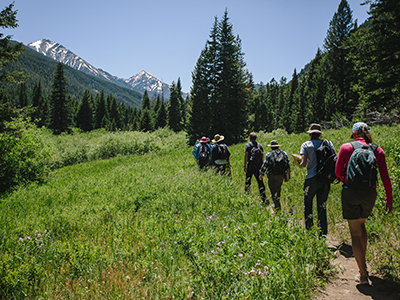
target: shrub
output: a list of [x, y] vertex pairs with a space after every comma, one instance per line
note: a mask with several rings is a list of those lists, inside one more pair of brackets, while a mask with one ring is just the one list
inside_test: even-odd
[[51, 155], [51, 150], [44, 142], [42, 136], [41, 131], [32, 124], [21, 119], [16, 119], [12, 121], [4, 123], [4, 131], [0, 133], [0, 193], [3, 193], [20, 184], [44, 179], [50, 169]]

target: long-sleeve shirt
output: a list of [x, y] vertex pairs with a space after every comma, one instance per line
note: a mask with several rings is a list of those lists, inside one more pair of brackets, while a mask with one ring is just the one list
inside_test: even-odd
[[[386, 194], [386, 198], [387, 204], [392, 204], [392, 187], [388, 172], [385, 158], [385, 154], [382, 148], [378, 147], [375, 152], [375, 155], [380, 175], [381, 180], [384, 186]], [[353, 146], [349, 143], [341, 145], [336, 163], [336, 167], [335, 171], [336, 177], [340, 179], [345, 185], [348, 184], [346, 179], [346, 175], [347, 167], [350, 157], [354, 150]], [[364, 138], [358, 137], [354, 140], [364, 145], [368, 145]]]

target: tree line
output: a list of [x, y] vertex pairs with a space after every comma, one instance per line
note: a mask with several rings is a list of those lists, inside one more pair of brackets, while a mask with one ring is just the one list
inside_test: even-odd
[[[35, 86], [30, 100], [23, 83], [19, 85], [15, 95], [0, 94], [3, 115], [5, 105], [22, 108], [29, 105], [35, 109], [32, 118], [38, 120], [38, 126], [47, 126], [57, 133], [68, 131], [73, 125], [85, 131], [100, 128], [111, 130], [132, 130], [151, 131], [168, 125], [174, 131], [186, 130], [191, 145], [202, 136], [212, 136], [216, 133], [224, 134], [227, 144], [242, 142], [250, 131], [272, 131], [279, 128], [295, 133], [304, 131], [312, 121], [330, 126], [342, 125], [357, 119], [366, 121], [371, 111], [387, 116], [386, 120], [398, 119], [400, 96], [400, 2], [393, 0], [369, 0], [364, 4], [369, 6], [369, 17], [360, 27], [353, 18], [352, 11], [346, 0], [341, 1], [330, 22], [322, 49], [318, 49], [314, 58], [299, 73], [295, 68], [291, 80], [284, 77], [265, 83], [254, 84], [251, 73], [247, 70], [239, 36], [235, 35], [226, 10], [221, 20], [215, 19], [209, 36], [192, 72], [192, 85], [189, 98], [183, 100], [180, 81], [172, 84], [170, 97], [165, 102], [162, 94], [150, 100], [146, 91], [143, 96], [140, 110], [118, 103], [112, 95], [105, 96], [103, 91], [93, 97], [89, 89], [85, 91], [81, 99], [72, 99], [68, 94], [67, 84], [62, 75], [62, 65], [58, 64], [52, 84], [52, 90], [47, 98], [43, 95], [39, 81]], [[15, 13], [10, 5], [8, 12], [13, 14], [16, 27]]]

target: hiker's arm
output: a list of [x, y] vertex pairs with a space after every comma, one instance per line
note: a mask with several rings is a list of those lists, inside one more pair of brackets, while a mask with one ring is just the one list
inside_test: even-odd
[[303, 168], [307, 166], [308, 160], [308, 155], [306, 154], [301, 154], [301, 163], [299, 165], [300, 168]]
[[244, 172], [247, 173], [247, 165], [249, 153], [247, 151], [245, 152], [244, 161]]

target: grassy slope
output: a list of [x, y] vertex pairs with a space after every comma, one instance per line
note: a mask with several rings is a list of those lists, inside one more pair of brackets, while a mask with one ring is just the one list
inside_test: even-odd
[[[84, 299], [147, 298], [155, 299], [176, 298], [183, 299], [208, 298], [252, 298], [309, 299], [315, 285], [323, 283], [323, 275], [330, 272], [329, 262], [331, 255], [324, 244], [310, 232], [305, 232], [302, 225], [302, 188], [305, 172], [292, 165], [292, 179], [282, 187], [282, 206], [285, 211], [294, 210], [293, 216], [285, 212], [280, 216], [271, 215], [270, 210], [260, 205], [255, 179], [249, 196], [244, 194], [243, 152], [244, 144], [230, 147], [232, 155], [233, 179], [217, 176], [211, 172], [197, 172], [190, 148], [116, 158], [66, 167], [53, 172], [47, 183], [40, 186], [33, 184], [0, 199], [0, 212], [1, 289], [5, 298], [14, 294], [18, 299], [26, 294], [31, 297]], [[389, 276], [396, 276], [399, 260], [399, 232], [400, 224], [398, 212], [386, 217], [382, 216], [384, 198], [381, 186], [377, 203], [368, 226], [372, 243], [369, 249], [369, 258], [375, 261], [375, 266]], [[400, 127], [377, 127], [373, 134], [375, 140], [386, 152], [393, 182], [397, 185], [399, 176], [394, 168], [394, 157], [400, 153], [397, 143]], [[328, 211], [329, 231], [347, 240], [349, 238], [340, 213], [340, 185], [334, 185], [329, 198]], [[288, 136], [277, 132], [273, 134], [259, 134], [259, 141], [265, 146], [273, 139], [277, 139], [287, 153], [298, 153], [302, 142], [308, 138], [306, 134]], [[325, 137], [332, 140], [337, 150], [348, 139], [348, 130], [326, 131]], [[389, 131], [391, 138], [387, 139], [383, 134]]]

